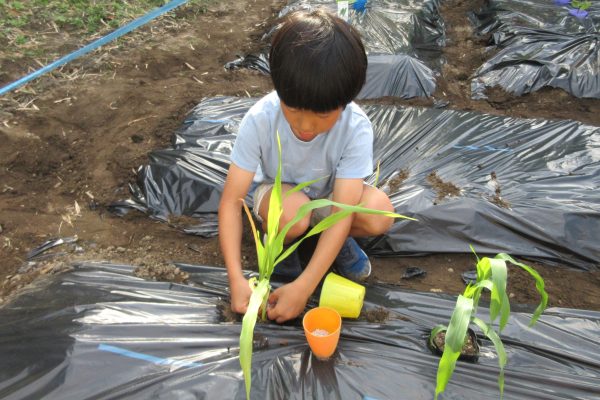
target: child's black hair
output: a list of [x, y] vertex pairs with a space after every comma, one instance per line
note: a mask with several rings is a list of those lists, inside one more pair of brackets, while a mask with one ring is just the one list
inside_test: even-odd
[[358, 95], [366, 79], [367, 59], [364, 47], [359, 33], [352, 26], [336, 16], [322, 10], [309, 11], [297, 11], [287, 14], [273, 38], [269, 57], [271, 77], [276, 91], [284, 104], [290, 107], [319, 112], [328, 112], [340, 107], [344, 107]]

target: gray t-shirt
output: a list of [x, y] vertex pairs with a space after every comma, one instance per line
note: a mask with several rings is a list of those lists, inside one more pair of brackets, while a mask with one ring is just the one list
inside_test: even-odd
[[373, 135], [372, 126], [366, 114], [353, 102], [347, 105], [330, 131], [319, 135], [309, 142], [300, 141], [293, 133], [281, 110], [279, 97], [275, 91], [260, 99], [247, 113], [241, 122], [230, 160], [237, 166], [251, 172], [256, 172], [254, 182], [272, 183], [277, 173], [278, 151], [276, 133], [279, 133], [282, 149], [282, 183], [297, 184], [319, 178], [324, 178], [304, 190], [310, 198], [325, 198], [332, 192], [335, 178], [365, 178], [373, 172], [372, 150], [373, 144]]

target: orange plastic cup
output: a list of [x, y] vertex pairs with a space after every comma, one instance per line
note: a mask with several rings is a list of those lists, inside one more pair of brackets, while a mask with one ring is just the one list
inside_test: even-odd
[[321, 360], [327, 360], [336, 350], [339, 339], [342, 319], [339, 313], [334, 309], [326, 307], [316, 307], [307, 312], [303, 319], [303, 325], [306, 337], [311, 350], [316, 357]]

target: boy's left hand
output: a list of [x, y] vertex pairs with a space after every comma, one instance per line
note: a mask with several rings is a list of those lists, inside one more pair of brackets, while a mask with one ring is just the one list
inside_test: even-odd
[[267, 310], [267, 315], [270, 320], [274, 320], [278, 323], [282, 323], [286, 321], [294, 318], [301, 314], [304, 310], [310, 294], [295, 281], [282, 286], [271, 293], [268, 300], [269, 306]]

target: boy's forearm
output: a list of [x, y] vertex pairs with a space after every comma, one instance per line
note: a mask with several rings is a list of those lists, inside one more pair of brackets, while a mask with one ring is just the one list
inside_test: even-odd
[[230, 282], [236, 279], [243, 278], [241, 259], [242, 218], [241, 211], [241, 206], [233, 204], [229, 202], [221, 203], [219, 211], [219, 240], [228, 275]]
[[306, 268], [301, 275], [297, 278], [309, 294], [312, 294], [325, 274], [329, 269], [335, 259], [348, 235], [352, 224], [353, 214], [345, 219], [339, 222], [330, 228], [321, 233], [314, 252]]

